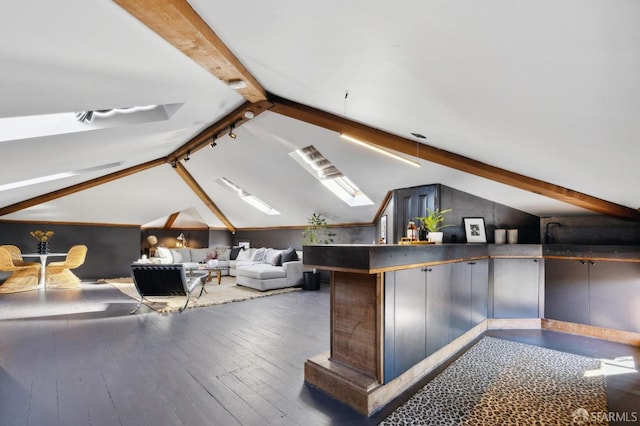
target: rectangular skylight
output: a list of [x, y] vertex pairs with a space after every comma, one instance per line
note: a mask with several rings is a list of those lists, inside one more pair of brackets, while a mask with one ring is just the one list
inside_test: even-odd
[[[116, 108], [93, 111], [70, 112], [14, 117], [0, 118], [0, 142], [75, 133], [108, 128], [169, 120], [183, 104], [150, 105], [142, 107], [124, 108]], [[83, 117], [83, 122], [79, 120]]]
[[238, 195], [243, 201], [262, 212], [268, 215], [278, 215], [281, 213], [257, 197], [249, 193], [225, 177], [220, 177], [222, 178], [217, 179], [217, 182], [227, 188], [237, 193]]
[[349, 178], [344, 175], [325, 157], [312, 145], [304, 148], [294, 151], [289, 154], [292, 158], [333, 193], [343, 201], [352, 207], [370, 205], [374, 204]]

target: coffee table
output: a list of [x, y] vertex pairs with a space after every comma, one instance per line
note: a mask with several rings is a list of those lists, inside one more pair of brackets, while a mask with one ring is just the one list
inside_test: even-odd
[[217, 267], [199, 266], [198, 268], [194, 268], [187, 270], [191, 273], [195, 273], [200, 271], [204, 272], [208, 272], [207, 276], [205, 281], [211, 281], [213, 272], [215, 273], [217, 278], [217, 284], [220, 285], [223, 271], [227, 271], [230, 269], [227, 267]]

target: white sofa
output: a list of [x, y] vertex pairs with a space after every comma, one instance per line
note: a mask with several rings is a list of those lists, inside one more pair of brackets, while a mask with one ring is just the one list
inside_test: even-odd
[[222, 275], [236, 276], [236, 284], [256, 289], [262, 291], [279, 288], [294, 287], [302, 284], [303, 272], [302, 252], [291, 248], [287, 249], [259, 248], [242, 249], [237, 247], [219, 246], [206, 248], [170, 248], [158, 247], [154, 257], [150, 259], [150, 263], [169, 264], [181, 263], [186, 268], [197, 268], [199, 264], [211, 259], [216, 259], [218, 267], [223, 268]]
[[303, 274], [303, 263], [301, 259], [302, 253], [298, 252], [291, 248], [284, 250], [268, 248], [262, 248], [258, 249], [250, 249], [249, 253], [240, 252], [233, 265], [237, 284], [262, 291], [273, 289], [299, 286], [302, 284]]
[[[150, 259], [151, 263], [168, 264], [183, 264], [185, 269], [191, 268], [196, 269], [200, 263], [204, 263], [210, 259], [216, 259], [218, 268], [229, 268], [231, 249], [230, 247], [220, 246], [221, 247], [197, 248], [173, 248], [157, 247], [155, 256]], [[224, 270], [220, 273], [223, 275], [229, 275], [229, 271]]]

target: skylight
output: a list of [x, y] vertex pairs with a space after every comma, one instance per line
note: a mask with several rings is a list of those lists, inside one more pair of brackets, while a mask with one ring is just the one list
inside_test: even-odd
[[0, 185], [0, 192], [3, 191], [14, 189], [37, 184], [61, 179], [97, 171], [109, 168], [117, 167], [123, 164], [123, 161], [93, 167], [71, 171], [67, 171], [49, 175], [9, 183]]
[[325, 157], [312, 145], [295, 151], [288, 154], [300, 165], [317, 179], [334, 194], [351, 207], [359, 206], [372, 205], [373, 203], [349, 178], [342, 173]]
[[253, 207], [264, 213], [268, 215], [278, 215], [281, 213], [257, 197], [249, 193], [225, 177], [222, 177], [216, 180], [220, 184], [231, 190], [236, 192], [241, 199]]
[[142, 107], [122, 108], [115, 108], [106, 110], [71, 112], [25, 116], [16, 117], [0, 118], [0, 142], [75, 133], [106, 128], [169, 120], [180, 108], [183, 104], [150, 105]]

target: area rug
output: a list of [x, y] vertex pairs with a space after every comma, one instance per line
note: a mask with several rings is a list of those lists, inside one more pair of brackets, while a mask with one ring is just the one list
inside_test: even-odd
[[490, 337], [484, 337], [384, 420], [380, 425], [604, 425], [608, 424], [606, 417], [600, 414], [608, 412], [604, 375], [592, 373], [600, 368], [601, 361], [584, 357]]
[[[205, 286], [205, 291], [199, 299], [200, 290], [200, 286], [196, 287], [192, 293], [187, 309], [216, 305], [281, 294], [300, 290], [300, 288], [288, 288], [264, 291], [264, 292], [236, 285], [235, 281], [235, 277], [222, 277], [221, 284], [217, 285], [217, 280], [214, 276], [212, 281], [207, 282]], [[172, 312], [177, 311], [184, 306], [187, 299], [186, 296], [154, 297], [145, 298], [143, 303], [152, 309], [159, 312]], [[113, 279], [102, 279], [97, 281], [103, 283], [109, 283], [126, 295], [136, 300], [139, 300], [139, 296], [131, 278], [117, 278]]]

